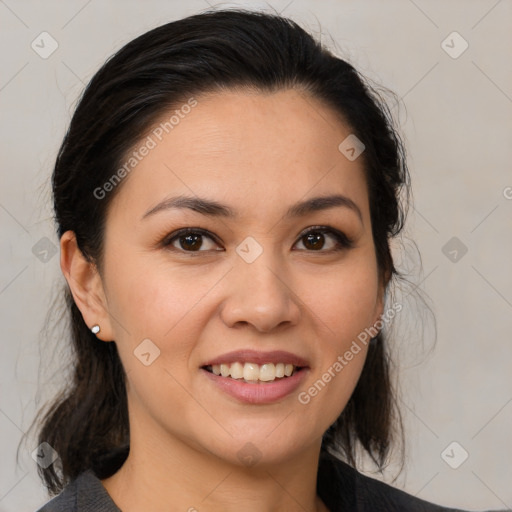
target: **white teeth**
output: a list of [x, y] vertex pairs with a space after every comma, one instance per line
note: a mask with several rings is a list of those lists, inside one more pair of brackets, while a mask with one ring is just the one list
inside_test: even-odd
[[270, 364], [265, 364], [260, 367], [259, 372], [259, 380], [264, 381], [273, 381], [277, 377], [275, 367], [273, 363], [268, 363]]
[[259, 367], [257, 364], [249, 363], [245, 363], [245, 364], [243, 368], [243, 378], [247, 381], [255, 381], [259, 380], [260, 372]]
[[243, 378], [244, 368], [244, 367], [240, 362], [236, 362], [231, 365], [230, 369], [230, 373], [231, 377], [235, 379], [239, 379]]
[[216, 375], [224, 377], [230, 377], [234, 379], [243, 379], [248, 382], [269, 382], [273, 381], [277, 378], [290, 377], [296, 368], [293, 364], [278, 363], [274, 365], [273, 363], [268, 363], [261, 365], [248, 362], [244, 364], [236, 362], [230, 365], [226, 364], [211, 365], [211, 371]]

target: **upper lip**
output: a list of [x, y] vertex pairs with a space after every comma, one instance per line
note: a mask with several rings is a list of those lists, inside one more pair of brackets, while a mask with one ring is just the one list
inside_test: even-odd
[[254, 363], [260, 365], [267, 363], [279, 363], [292, 364], [299, 367], [308, 367], [308, 361], [298, 355], [288, 352], [279, 350], [266, 352], [247, 349], [242, 350], [233, 351], [214, 358], [205, 363], [201, 366], [207, 366], [223, 364], [231, 364], [237, 362], [245, 363], [246, 362]]

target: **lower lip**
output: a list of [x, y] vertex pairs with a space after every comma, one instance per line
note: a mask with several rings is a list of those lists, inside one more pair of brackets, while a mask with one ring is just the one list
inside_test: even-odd
[[290, 377], [286, 377], [269, 383], [248, 383], [242, 380], [236, 380], [229, 377], [218, 376], [202, 368], [200, 369], [210, 381], [226, 393], [243, 402], [253, 404], [263, 404], [275, 402], [287, 396], [297, 389], [308, 373], [308, 368], [303, 368]]

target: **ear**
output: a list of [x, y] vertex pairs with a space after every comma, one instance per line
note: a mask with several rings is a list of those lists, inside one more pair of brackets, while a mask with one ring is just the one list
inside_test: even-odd
[[60, 240], [61, 255], [60, 260], [61, 269], [67, 281], [76, 304], [81, 312], [86, 325], [90, 328], [95, 325], [100, 325], [100, 332], [95, 336], [104, 341], [112, 341], [113, 335], [108, 307], [101, 277], [95, 264], [86, 259], [77, 244], [75, 235], [73, 231], [67, 231], [62, 236]]

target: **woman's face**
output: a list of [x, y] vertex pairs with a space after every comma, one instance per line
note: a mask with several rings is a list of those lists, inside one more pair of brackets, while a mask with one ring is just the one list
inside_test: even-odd
[[[122, 184], [109, 209], [106, 224], [102, 278], [109, 316], [106, 327], [117, 345], [126, 373], [132, 438], [159, 452], [166, 443], [179, 443], [240, 465], [258, 457], [261, 463], [277, 463], [316, 444], [345, 407], [359, 377], [366, 355], [365, 345], [348, 362], [344, 355], [363, 330], [372, 326], [382, 313], [383, 288], [379, 282], [362, 157], [351, 161], [337, 148], [351, 133], [329, 109], [303, 93], [289, 90], [272, 94], [227, 92], [198, 97], [194, 108], [184, 108], [166, 131], [157, 127], [136, 146], [139, 162]], [[209, 363], [224, 364], [221, 370], [239, 371], [254, 382], [211, 373]], [[282, 374], [282, 364], [294, 364], [304, 368], [291, 377], [273, 378]], [[333, 196], [342, 197], [325, 204], [317, 199]], [[174, 110], [161, 118], [164, 123], [174, 114]], [[192, 232], [175, 236], [176, 232], [187, 228]], [[344, 237], [353, 241], [352, 246], [344, 244]], [[343, 358], [342, 371], [335, 363]], [[174, 198], [189, 198], [178, 204]]]

